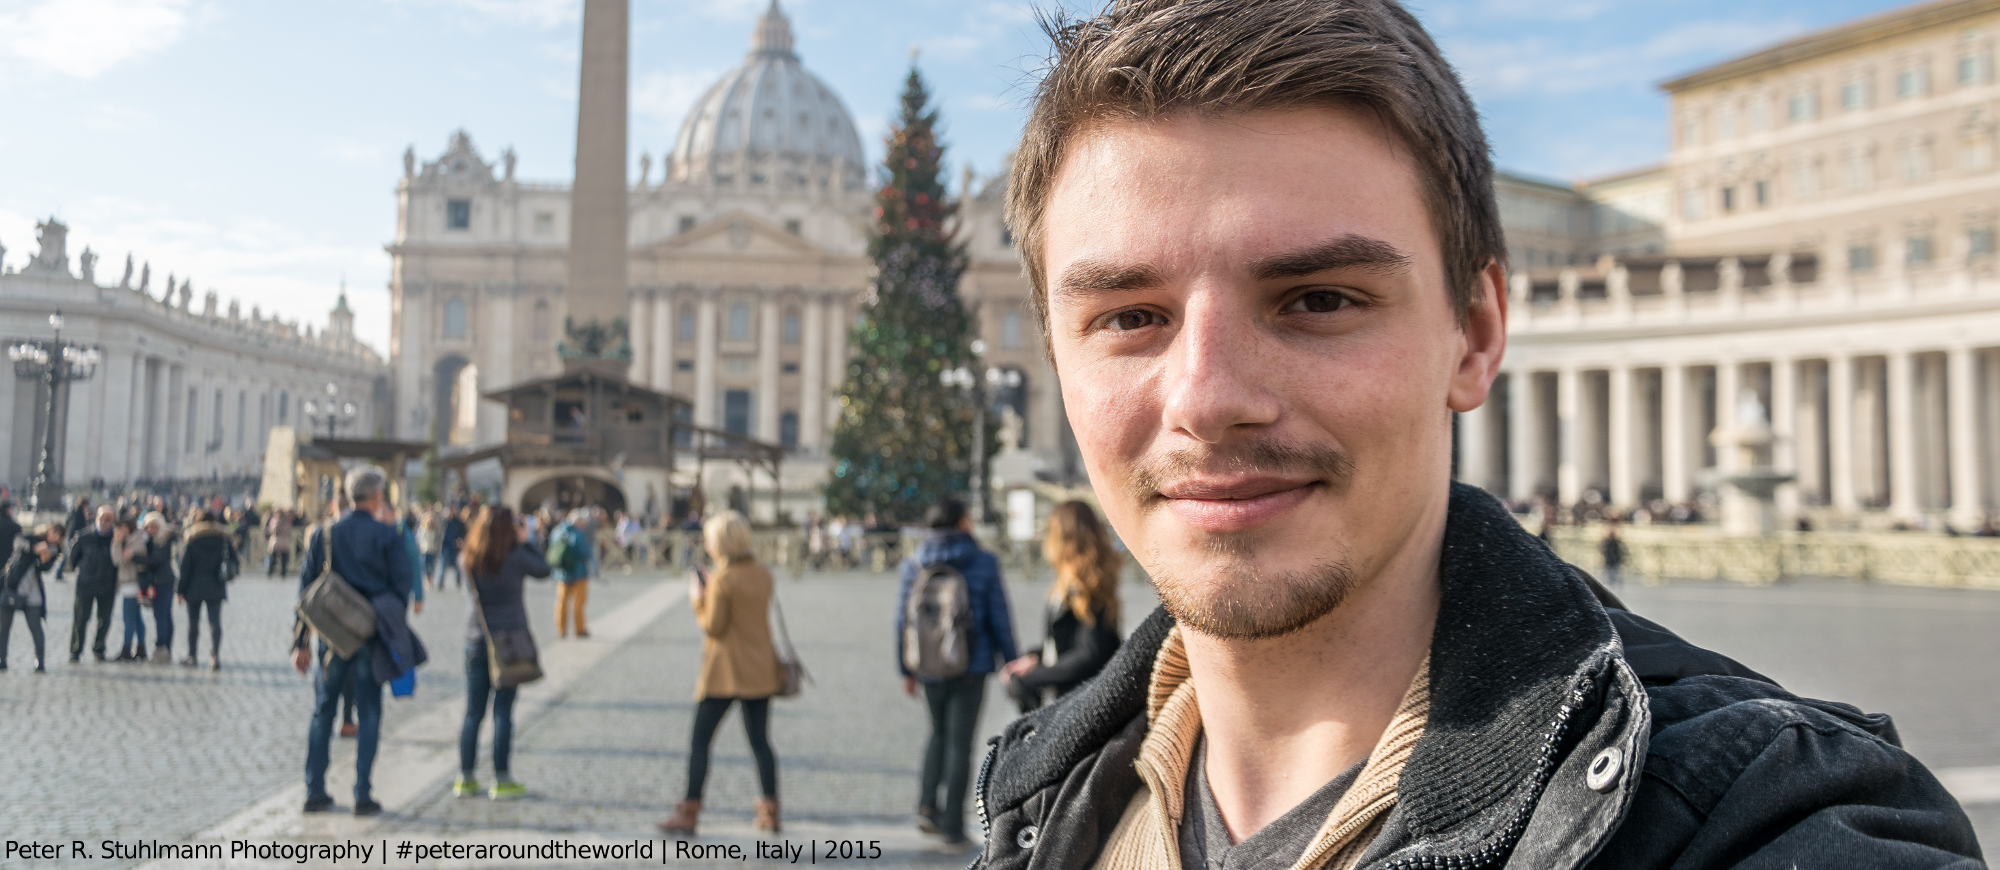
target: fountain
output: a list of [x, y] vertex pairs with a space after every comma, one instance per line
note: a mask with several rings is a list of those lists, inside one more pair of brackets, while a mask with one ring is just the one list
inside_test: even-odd
[[[1740, 392], [1733, 420], [1711, 432], [1710, 441], [1717, 448], [1719, 462], [1715, 480], [1724, 487], [1722, 495], [1722, 526], [1725, 534], [1747, 536], [1768, 535], [1778, 529], [1775, 493], [1778, 487], [1795, 479], [1795, 475], [1758, 462], [1776, 439], [1771, 427], [1766, 408], [1754, 390], [1746, 389]], [[1733, 464], [1719, 461], [1733, 455]]]

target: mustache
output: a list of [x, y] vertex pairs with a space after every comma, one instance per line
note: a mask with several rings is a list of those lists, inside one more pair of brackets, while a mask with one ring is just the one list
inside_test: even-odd
[[1265, 439], [1174, 450], [1141, 458], [1127, 481], [1128, 492], [1142, 501], [1154, 497], [1171, 481], [1196, 475], [1255, 474], [1290, 477], [1302, 476], [1332, 482], [1344, 481], [1353, 471], [1353, 461], [1336, 447], [1322, 443], [1300, 444]]

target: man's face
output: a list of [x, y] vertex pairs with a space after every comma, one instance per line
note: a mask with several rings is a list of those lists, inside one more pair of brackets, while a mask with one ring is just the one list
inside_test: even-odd
[[1500, 348], [1469, 352], [1468, 333], [1504, 343], [1499, 332], [1459, 329], [1448, 297], [1440, 252], [1408, 148], [1368, 115], [1333, 108], [1105, 124], [1075, 141], [1054, 183], [1045, 216], [1051, 346], [1078, 444], [1108, 517], [1155, 579], [1167, 608], [1185, 625], [1216, 637], [1256, 638], [1281, 635], [1309, 625], [1397, 557], [1434, 544], [1448, 497], [1450, 414], [1482, 403]]
[[109, 507], [102, 507], [96, 512], [95, 519], [97, 528], [101, 531], [109, 531], [114, 526], [115, 516], [113, 509]]

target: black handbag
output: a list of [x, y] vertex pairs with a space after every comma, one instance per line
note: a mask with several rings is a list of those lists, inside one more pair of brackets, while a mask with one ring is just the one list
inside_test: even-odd
[[538, 649], [529, 629], [512, 629], [496, 633], [487, 625], [479, 595], [477, 577], [469, 583], [474, 608], [486, 639], [489, 677], [495, 688], [511, 689], [543, 678], [544, 673], [539, 664]]

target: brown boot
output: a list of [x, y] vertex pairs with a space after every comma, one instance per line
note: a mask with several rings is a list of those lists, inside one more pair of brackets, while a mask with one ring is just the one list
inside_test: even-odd
[[656, 823], [656, 827], [664, 833], [683, 834], [695, 834], [698, 818], [703, 803], [699, 800], [684, 800], [678, 803], [673, 814], [668, 818]]
[[752, 826], [758, 830], [777, 833], [781, 830], [778, 800], [774, 798], [758, 798], [755, 804], [755, 818]]

